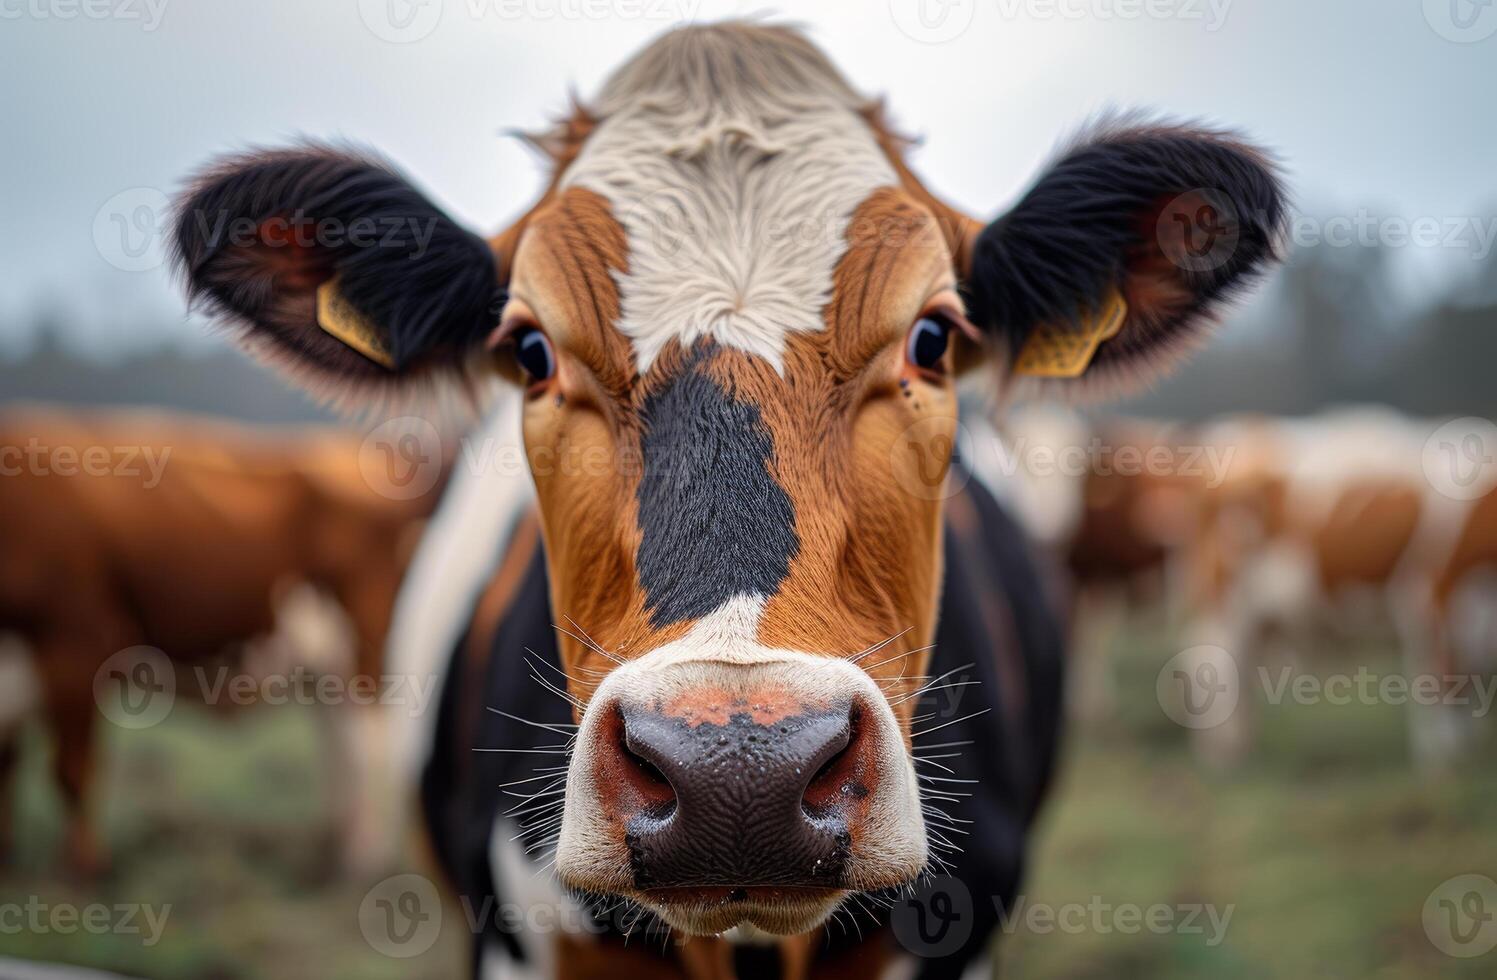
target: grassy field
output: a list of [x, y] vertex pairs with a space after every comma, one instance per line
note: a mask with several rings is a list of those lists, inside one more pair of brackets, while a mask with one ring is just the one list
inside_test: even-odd
[[[1200, 765], [1154, 700], [1154, 677], [1174, 646], [1160, 629], [1138, 628], [1113, 657], [1120, 708], [1106, 719], [1072, 731], [1064, 769], [1034, 845], [1026, 904], [1062, 914], [1069, 908], [1086, 909], [1081, 928], [1016, 928], [1002, 946], [1003, 975], [1028, 978], [1364, 978], [1491, 977], [1497, 974], [1497, 951], [1469, 960], [1446, 956], [1427, 938], [1421, 916], [1426, 897], [1442, 882], [1464, 872], [1497, 877], [1497, 773], [1491, 738], [1457, 774], [1415, 776], [1405, 748], [1405, 708], [1388, 705], [1262, 705], [1262, 734], [1247, 763], [1222, 773]], [[148, 731], [110, 733], [104, 821], [116, 864], [105, 880], [85, 885], [57, 872], [58, 808], [43, 768], [45, 743], [31, 737], [16, 816], [21, 851], [0, 874], [0, 904], [171, 903], [160, 941], [147, 949], [139, 936], [0, 929], [0, 955], [68, 961], [166, 980], [390, 980], [458, 975], [466, 940], [460, 912], [451, 910], [440, 941], [421, 958], [392, 960], [365, 941], [357, 916], [371, 883], [338, 876], [313, 717], [300, 708], [246, 712], [229, 721], [180, 705], [166, 723]], [[1226, 925], [1218, 943], [1206, 912], [1154, 931], [1128, 922], [1121, 909], [1158, 905], [1182, 910], [1208, 905]], [[1358, 661], [1392, 670], [1391, 651], [1373, 651]]]
[[108, 775], [101, 809], [114, 865], [101, 881], [83, 884], [58, 871], [61, 842], [58, 801], [43, 767], [46, 747], [34, 738], [27, 757], [16, 819], [20, 849], [13, 866], [0, 873], [0, 903], [39, 900], [49, 906], [130, 903], [170, 908], [158, 942], [147, 948], [144, 935], [0, 931], [0, 956], [57, 960], [165, 980], [432, 980], [462, 975], [466, 947], [457, 930], [448, 930], [427, 954], [406, 960], [387, 957], [365, 940], [359, 921], [360, 904], [377, 880], [355, 881], [339, 875], [330, 800], [318, 755], [320, 729], [310, 709], [292, 706], [244, 711], [228, 719], [180, 702], [165, 722], [143, 731], [124, 731], [106, 726]]
[[[1114, 718], [1074, 731], [1066, 766], [1033, 851], [1028, 900], [1051, 907], [1094, 902], [1136, 906], [1208, 904], [1229, 918], [1222, 940], [1211, 946], [1212, 930], [1122, 933], [1121, 928], [1017, 933], [1003, 950], [1004, 976], [1168, 980], [1175, 978], [1374, 978], [1497, 977], [1497, 952], [1461, 960], [1440, 952], [1426, 935], [1421, 911], [1430, 892], [1457, 874], [1497, 875], [1497, 770], [1489, 724], [1480, 745], [1458, 772], [1420, 777], [1411, 769], [1405, 728], [1408, 708], [1392, 704], [1270, 704], [1259, 698], [1259, 740], [1247, 761], [1226, 773], [1196, 763], [1182, 729], [1167, 720], [1154, 698], [1155, 678], [1172, 648], [1160, 631], [1143, 630], [1128, 637], [1114, 659], [1120, 706]], [[1398, 668], [1392, 651], [1362, 650], [1354, 660], [1384, 674]], [[1311, 666], [1319, 676], [1356, 670], [1344, 660]]]

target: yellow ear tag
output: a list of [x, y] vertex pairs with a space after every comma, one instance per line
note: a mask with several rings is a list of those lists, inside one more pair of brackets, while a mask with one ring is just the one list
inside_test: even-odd
[[1033, 330], [1016, 358], [1014, 370], [1017, 374], [1050, 378], [1077, 378], [1088, 368], [1101, 344], [1117, 335], [1127, 315], [1127, 306], [1120, 293], [1114, 289], [1098, 312], [1075, 329], [1049, 324], [1040, 325]]
[[338, 278], [334, 277], [321, 285], [317, 292], [317, 321], [321, 329], [370, 360], [392, 370], [396, 368], [395, 361], [383, 334], [374, 324], [352, 307], [343, 297], [338, 288]]

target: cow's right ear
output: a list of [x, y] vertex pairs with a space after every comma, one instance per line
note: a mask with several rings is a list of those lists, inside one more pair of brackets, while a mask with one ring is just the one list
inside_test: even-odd
[[479, 345], [497, 322], [503, 299], [495, 255], [483, 239], [457, 224], [383, 161], [342, 147], [304, 144], [293, 148], [251, 152], [217, 161], [203, 172], [179, 199], [174, 224], [174, 253], [191, 301], [200, 302], [234, 328], [246, 346], [295, 376], [329, 385], [336, 393], [366, 387], [382, 388], [437, 368], [457, 366]]

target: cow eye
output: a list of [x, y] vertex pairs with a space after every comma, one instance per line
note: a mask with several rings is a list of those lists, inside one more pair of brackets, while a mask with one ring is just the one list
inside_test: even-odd
[[909, 363], [919, 368], [927, 370], [937, 370], [948, 347], [951, 326], [943, 319], [931, 316], [919, 318], [912, 327], [907, 339], [906, 354]]
[[515, 361], [531, 382], [546, 381], [555, 374], [556, 361], [551, 343], [542, 331], [534, 327], [522, 327], [512, 338]]

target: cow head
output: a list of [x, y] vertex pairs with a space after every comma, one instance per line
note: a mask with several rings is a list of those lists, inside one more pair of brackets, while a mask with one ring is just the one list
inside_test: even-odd
[[[596, 100], [543, 140], [556, 166], [543, 200], [489, 243], [459, 227], [383, 163], [345, 148], [318, 145], [251, 153], [209, 168], [180, 201], [176, 247], [191, 292], [241, 328], [247, 342], [339, 395], [434, 384], [445, 373], [501, 375], [524, 391], [523, 432], [538, 495], [568, 690], [578, 715], [555, 859], [562, 882], [580, 890], [633, 897], [691, 935], [745, 926], [783, 935], [815, 927], [851, 892], [904, 885], [925, 869], [933, 847], [910, 746], [914, 705], [934, 632], [942, 563], [940, 491], [957, 423], [956, 375], [979, 362], [1007, 368], [1036, 332], [1084, 332], [1096, 311], [1121, 296], [1127, 316], [1071, 387], [1097, 387], [1151, 374], [1199, 333], [1215, 308], [1271, 260], [1284, 205], [1273, 170], [1259, 151], [1220, 131], [1116, 119], [1077, 139], [1007, 214], [986, 226], [939, 203], [902, 165], [902, 145], [811, 43], [787, 28], [737, 24], [685, 29], [665, 36], [616, 73]], [[1203, 213], [1230, 246], [1204, 262], [1192, 238]]]

